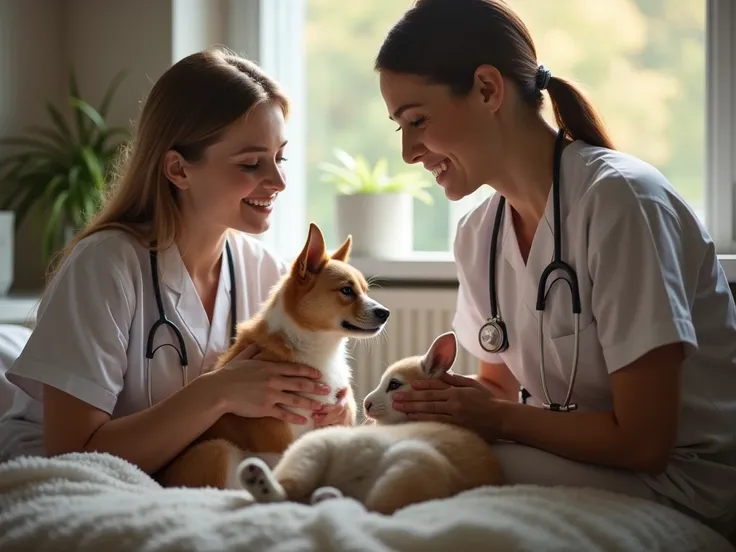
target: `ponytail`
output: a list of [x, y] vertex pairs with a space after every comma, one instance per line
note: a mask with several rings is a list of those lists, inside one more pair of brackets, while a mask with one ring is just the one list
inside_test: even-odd
[[541, 110], [544, 100], [542, 90], [548, 90], [558, 127], [566, 130], [570, 138], [580, 140], [595, 146], [615, 149], [600, 117], [581, 92], [570, 82], [552, 75], [550, 71], [538, 64], [535, 46], [526, 26], [505, 0], [415, 0], [411, 8], [405, 12], [389, 31], [376, 57], [375, 69], [422, 76], [433, 83], [447, 85], [455, 95], [464, 96], [472, 90], [476, 69], [482, 65], [493, 65], [504, 76], [516, 84], [522, 100], [532, 109]]
[[553, 110], [558, 127], [565, 129], [570, 138], [579, 140], [595, 146], [611, 149], [615, 149], [612, 141], [607, 132], [600, 116], [581, 91], [570, 82], [561, 78], [552, 76], [546, 87], [551, 100]]

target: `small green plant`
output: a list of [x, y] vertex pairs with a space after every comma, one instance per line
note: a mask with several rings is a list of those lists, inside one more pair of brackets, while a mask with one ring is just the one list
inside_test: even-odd
[[34, 206], [48, 211], [45, 227], [42, 252], [44, 260], [48, 260], [60, 243], [64, 243], [67, 230], [76, 231], [97, 211], [105, 186], [105, 178], [114, 163], [120, 147], [128, 135], [127, 129], [109, 128], [105, 119], [114, 95], [125, 74], [121, 71], [111, 82], [97, 110], [81, 97], [74, 72], [70, 74], [69, 101], [75, 119], [74, 132], [56, 107], [47, 102], [47, 109], [53, 124], [49, 128], [29, 127], [27, 136], [0, 139], [0, 146], [19, 146], [25, 148], [0, 161], [0, 210], [14, 210], [16, 228], [23, 222]]
[[428, 205], [432, 204], [432, 196], [425, 190], [432, 185], [415, 171], [408, 171], [392, 174], [388, 173], [388, 160], [380, 157], [371, 168], [365, 157], [361, 155], [353, 156], [340, 149], [335, 149], [334, 153], [341, 165], [326, 162], [320, 164], [323, 174], [323, 181], [334, 184], [340, 194], [346, 195], [363, 194], [375, 194], [406, 193]]

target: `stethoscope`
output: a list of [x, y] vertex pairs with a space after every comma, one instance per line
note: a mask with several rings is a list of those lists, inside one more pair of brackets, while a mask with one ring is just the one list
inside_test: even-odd
[[[149, 407], [152, 406], [152, 380], [150, 364], [156, 351], [163, 346], [172, 346], [179, 357], [182, 375], [182, 386], [187, 386], [188, 353], [182, 334], [174, 322], [168, 319], [165, 313], [161, 296], [157, 263], [157, 253], [152, 247], [150, 253], [150, 261], [154, 291], [159, 314], [159, 318], [152, 326], [148, 334], [146, 352], [147, 391]], [[236, 326], [237, 322], [236, 313], [236, 290], [235, 273], [232, 253], [229, 242], [226, 242], [226, 250], [230, 280], [230, 344], [234, 343], [236, 336]], [[167, 342], [153, 349], [153, 344], [156, 331], [164, 324], [171, 328], [178, 342], [179, 349], [174, 345]]]
[[[570, 402], [577, 370], [579, 347], [579, 320], [581, 309], [581, 304], [576, 273], [570, 265], [561, 260], [560, 199], [559, 195], [560, 165], [565, 133], [563, 128], [558, 131], [555, 147], [553, 177], [554, 259], [542, 272], [538, 286], [536, 308], [539, 313], [538, 330], [538, 344], [539, 350], [541, 382], [546, 401], [543, 405], [546, 410], [567, 412], [577, 410], [577, 404]], [[562, 404], [551, 402], [548, 392], [545, 372], [543, 338], [543, 315], [546, 299], [548, 278], [554, 270], [562, 270], [569, 278], [560, 277], [553, 281], [549, 289], [558, 280], [566, 281], [571, 291], [575, 329], [574, 336], [574, 353], [571, 374], [567, 394]], [[489, 353], [498, 353], [506, 350], [509, 345], [507, 328], [498, 311], [498, 303], [496, 293], [496, 264], [497, 242], [506, 199], [501, 195], [495, 217], [490, 250], [490, 267], [489, 280], [491, 316], [481, 328], [478, 335], [480, 346]], [[526, 390], [522, 388], [521, 395], [524, 401], [530, 396]]]

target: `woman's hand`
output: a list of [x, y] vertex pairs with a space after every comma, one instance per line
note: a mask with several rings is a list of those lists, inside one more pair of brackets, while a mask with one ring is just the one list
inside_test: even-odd
[[243, 417], [275, 417], [291, 423], [304, 424], [308, 421], [306, 417], [288, 411], [284, 406], [308, 410], [315, 410], [321, 407], [322, 403], [299, 395], [296, 393], [320, 394], [324, 395], [330, 392], [329, 387], [316, 381], [321, 375], [318, 370], [298, 364], [259, 360], [253, 358], [261, 349], [256, 345], [251, 345], [220, 369], [200, 376], [217, 386], [216, 396], [222, 397], [224, 411]]
[[335, 425], [351, 425], [351, 413], [347, 403], [347, 396], [348, 388], [341, 388], [336, 395], [337, 403], [330, 405], [324, 404], [311, 415], [315, 423], [315, 427], [325, 427]]
[[496, 405], [497, 401], [489, 389], [474, 378], [447, 373], [436, 379], [418, 380], [412, 381], [412, 390], [395, 393], [393, 397], [393, 409], [407, 414], [410, 419], [452, 423], [472, 430], [488, 440], [497, 439], [499, 425]]

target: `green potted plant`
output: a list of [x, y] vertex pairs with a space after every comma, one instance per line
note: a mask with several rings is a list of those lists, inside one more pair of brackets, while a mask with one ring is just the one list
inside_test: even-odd
[[338, 193], [336, 200], [336, 226], [340, 236], [353, 235], [353, 255], [372, 258], [404, 258], [413, 251], [413, 203], [415, 199], [427, 204], [432, 204], [432, 197], [425, 189], [431, 185], [418, 171], [407, 171], [391, 174], [388, 170], [388, 160], [380, 157], [372, 167], [363, 155], [353, 156], [340, 149], [335, 149], [334, 154], [340, 164], [324, 162], [319, 166], [323, 172], [322, 179], [336, 186]]
[[125, 74], [121, 72], [113, 78], [97, 109], [81, 97], [74, 72], [70, 74], [69, 96], [74, 122], [70, 125], [55, 106], [48, 103], [47, 108], [51, 121], [48, 127], [29, 127], [27, 136], [0, 139], [0, 146], [22, 147], [22, 151], [17, 151], [0, 161], [0, 210], [13, 210], [16, 230], [35, 206], [47, 214], [43, 239], [42, 254], [45, 261], [96, 213], [105, 188], [105, 178], [115, 162], [120, 147], [128, 136], [128, 130], [121, 128], [110, 128], [105, 119], [115, 93]]

